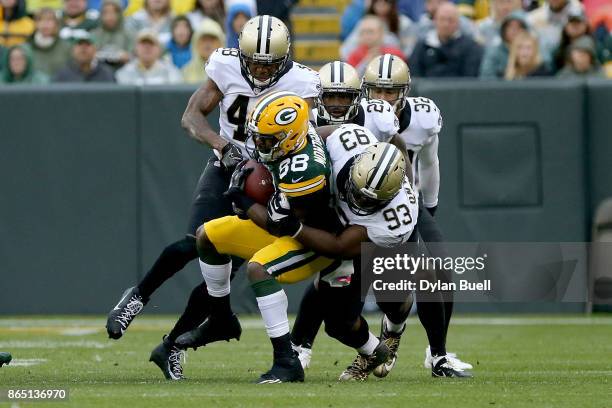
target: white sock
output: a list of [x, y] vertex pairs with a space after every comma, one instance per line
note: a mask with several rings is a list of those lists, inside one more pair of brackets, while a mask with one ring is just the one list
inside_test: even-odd
[[266, 296], [256, 298], [262, 317], [264, 321], [267, 333], [270, 338], [274, 338], [282, 336], [289, 333], [289, 324], [287, 315], [288, 299], [283, 289], [279, 291]]
[[207, 285], [208, 294], [213, 297], [222, 297], [230, 294], [230, 279], [232, 263], [230, 262], [223, 265], [215, 265], [207, 264], [200, 260], [199, 259], [200, 268]]
[[384, 315], [383, 322], [387, 331], [394, 333], [401, 333], [405, 326], [405, 321], [399, 324], [396, 324], [390, 321], [386, 315]]
[[380, 340], [371, 332], [369, 332], [369, 338], [365, 344], [357, 349], [358, 353], [365, 355], [371, 355], [380, 342]]

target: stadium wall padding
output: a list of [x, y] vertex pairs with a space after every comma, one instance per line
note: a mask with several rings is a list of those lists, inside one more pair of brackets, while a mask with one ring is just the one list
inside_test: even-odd
[[[71, 85], [44, 88], [24, 87], [0, 87], [0, 168], [3, 188], [0, 203], [0, 314], [106, 313], [125, 289], [142, 277], [165, 245], [182, 238], [186, 232], [189, 205], [195, 185], [211, 150], [190, 139], [180, 126], [180, 117], [193, 90], [192, 86], [143, 88]], [[612, 103], [612, 85], [605, 82], [527, 81], [520, 83], [463, 81], [418, 81], [412, 93], [432, 98], [443, 112], [444, 126], [439, 142], [442, 178], [438, 221], [448, 241], [587, 241], [591, 211], [604, 197], [612, 195], [612, 147], [609, 116]], [[147, 313], [181, 311], [192, 288], [202, 280], [199, 269], [194, 261], [159, 290], [147, 305]], [[232, 293], [235, 309], [240, 312], [257, 310], [243, 273], [238, 273]], [[532, 308], [517, 304], [494, 306], [479, 305], [463, 306], [459, 310], [482, 311], [526, 311]], [[287, 288], [291, 311], [295, 313], [305, 283]], [[537, 306], [538, 311], [580, 311], [581, 305], [566, 304]], [[218, 111], [209, 118], [216, 128]]]

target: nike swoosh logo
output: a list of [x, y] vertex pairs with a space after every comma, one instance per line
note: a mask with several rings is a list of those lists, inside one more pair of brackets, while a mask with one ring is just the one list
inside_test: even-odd
[[296, 183], [302, 180], [303, 178], [304, 177], [300, 177], [296, 179], [292, 179], [292, 183]]

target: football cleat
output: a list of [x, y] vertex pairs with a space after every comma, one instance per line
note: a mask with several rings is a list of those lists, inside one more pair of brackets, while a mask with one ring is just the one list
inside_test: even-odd
[[466, 378], [471, 378], [472, 374], [469, 372], [457, 369], [456, 369], [450, 364], [445, 356], [438, 357], [433, 357], [434, 364], [432, 367], [432, 377], [443, 377]]
[[304, 369], [305, 369], [309, 368], [311, 360], [312, 354], [312, 349], [308, 347], [303, 346], [299, 346], [292, 344], [292, 347], [294, 351], [298, 354], [298, 357], [303, 368]]
[[381, 323], [381, 329], [380, 340], [386, 344], [389, 349], [390, 353], [389, 358], [385, 363], [380, 365], [373, 370], [373, 373], [376, 377], [385, 378], [394, 367], [396, 363], [397, 359], [397, 355], [400, 343], [401, 337], [404, 331], [406, 326], [398, 333], [391, 332], [386, 329], [384, 322], [384, 314], [383, 316], [383, 320]]
[[229, 318], [218, 318], [210, 316], [198, 327], [188, 332], [184, 333], [177, 338], [175, 343], [179, 348], [184, 349], [193, 348], [194, 350], [200, 347], [213, 342], [224, 340], [228, 341], [233, 338], [239, 341], [242, 331], [240, 323], [236, 315], [232, 314]]
[[5, 364], [7, 365], [11, 362], [12, 358], [11, 354], [7, 352], [0, 352], [0, 367]]
[[171, 380], [179, 380], [184, 379], [183, 370], [181, 362], [181, 359], [185, 360], [185, 352], [177, 347], [175, 344], [168, 340], [167, 336], [163, 336], [163, 340], [151, 353], [149, 362], [150, 361], [154, 362], [162, 371], [166, 379]]
[[353, 363], [344, 370], [339, 377], [339, 381], [365, 381], [370, 373], [380, 365], [385, 363], [389, 359], [390, 351], [387, 345], [381, 341], [371, 355], [358, 354]]
[[149, 299], [141, 296], [137, 287], [132, 287], [125, 290], [122, 297], [116, 306], [108, 313], [106, 328], [110, 339], [117, 339], [121, 338], [133, 320], [142, 310], [148, 301]]
[[304, 382], [304, 371], [296, 352], [291, 355], [279, 356], [275, 356], [272, 367], [269, 371], [261, 375], [256, 384], [271, 384], [291, 382]]
[[[458, 370], [470, 370], [474, 368], [471, 364], [464, 362], [457, 358], [456, 354], [451, 352], [447, 352], [446, 356], [448, 363], [454, 368]], [[430, 347], [428, 346], [425, 351], [424, 367], [431, 370], [433, 363], [433, 356], [432, 358]]]

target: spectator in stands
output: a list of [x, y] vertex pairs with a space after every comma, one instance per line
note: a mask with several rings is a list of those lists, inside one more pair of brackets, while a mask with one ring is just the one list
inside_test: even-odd
[[396, 0], [372, 0], [371, 4], [366, 13], [376, 15], [384, 21], [387, 31], [397, 36], [400, 41], [400, 47], [404, 55], [409, 55], [412, 51], [416, 42], [417, 31], [416, 26], [407, 16], [399, 14]]
[[97, 27], [97, 18], [99, 14], [96, 10], [92, 12], [87, 10], [87, 0], [64, 0], [64, 8], [62, 14], [62, 22], [63, 26], [60, 32], [60, 37], [64, 39], [70, 40], [74, 31], [79, 31], [83, 30], [90, 31]]
[[191, 41], [193, 34], [193, 30], [188, 18], [185, 16], [178, 16], [173, 19], [172, 26], [172, 39], [166, 44], [166, 49], [171, 58], [173, 64], [180, 69], [189, 62], [192, 56], [191, 45]]
[[453, 3], [445, 2], [438, 7], [435, 17], [435, 24], [436, 30], [429, 33], [425, 39], [419, 40], [409, 61], [411, 69], [415, 76], [430, 77], [473, 77], [478, 76], [482, 55], [482, 48], [470, 37], [461, 32], [459, 26], [459, 11]]
[[256, 0], [257, 10], [257, 14], [262, 15], [267, 14], [278, 18], [284, 22], [290, 32], [292, 32], [292, 23], [289, 17], [292, 9], [297, 4], [299, 0], [285, 0], [281, 1], [275, 0]]
[[97, 59], [116, 69], [122, 66], [130, 60], [130, 56], [133, 46], [133, 37], [124, 27], [123, 15], [120, 0], [103, 0], [100, 19], [100, 26], [92, 32], [96, 40], [97, 54]]
[[540, 53], [538, 39], [533, 35], [526, 32], [518, 34], [512, 43], [505, 75], [505, 80], [516, 80], [529, 77], [544, 76], [549, 76], [550, 72], [544, 63]]
[[121, 84], [140, 85], [150, 85], [173, 84], [182, 82], [182, 77], [180, 71], [170, 62], [160, 58], [162, 53], [160, 42], [155, 32], [145, 30], [138, 34], [135, 47], [136, 59], [127, 64], [116, 72], [117, 81]]
[[134, 35], [144, 30], [152, 31], [156, 33], [160, 44], [165, 44], [169, 42], [171, 38], [171, 25], [173, 17], [170, 6], [169, 0], [145, 0], [144, 7], [126, 19], [126, 28]]
[[26, 42], [33, 32], [35, 27], [32, 19], [26, 15], [26, 7], [25, 0], [0, 0], [0, 47], [8, 47]]
[[[366, 16], [377, 16], [384, 22], [384, 44], [402, 50], [402, 45], [400, 38], [393, 30], [400, 31], [400, 22], [399, 17], [397, 20], [388, 14], [393, 14], [392, 10], [394, 2], [390, 4], [383, 0], [373, 1], [368, 9]], [[360, 42], [360, 30], [358, 25], [344, 42], [341, 47], [340, 52], [341, 58], [345, 60], [356, 50]], [[410, 27], [411, 22], [409, 20], [404, 27], [407, 32], [403, 33], [407, 36], [405, 44], [407, 49], [412, 49], [416, 40], [416, 27]]]
[[192, 39], [192, 58], [190, 62], [182, 68], [183, 80], [188, 83], [195, 83], [199, 84], [203, 83], [207, 80], [207, 76], [204, 67], [210, 56], [215, 49], [222, 47], [225, 42], [225, 36], [220, 25], [211, 19], [205, 19], [200, 26], [195, 32]]
[[491, 15], [477, 22], [476, 39], [485, 47], [489, 47], [500, 40], [500, 33], [501, 25], [505, 18], [511, 14], [518, 11], [522, 11], [522, 0], [491, 0]]
[[535, 30], [539, 39], [541, 47], [541, 52], [544, 59], [550, 61], [554, 52], [560, 44], [561, 38], [561, 34], [563, 27], [568, 20], [569, 12], [576, 12], [583, 9], [578, 0], [546, 0], [542, 6], [532, 11], [528, 14], [527, 21], [530, 27]]
[[554, 53], [552, 62], [553, 70], [555, 73], [561, 70], [565, 64], [568, 50], [572, 42], [585, 35], [589, 36], [589, 26], [583, 11], [578, 9], [569, 12], [567, 23], [564, 25], [561, 36], [561, 40], [559, 46]]
[[72, 60], [68, 63], [66, 67], [59, 71], [53, 79], [56, 82], [114, 82], [113, 70], [105, 64], [100, 62], [96, 59], [96, 51], [95, 41], [92, 34], [84, 30], [73, 32], [72, 40], [74, 44], [72, 50]]
[[238, 38], [239, 34], [246, 23], [252, 16], [250, 7], [246, 4], [238, 2], [228, 7], [225, 25], [225, 31], [226, 35], [227, 47], [232, 48], [238, 48]]
[[[426, 0], [425, 7], [426, 12], [421, 17], [417, 24], [417, 34], [419, 39], [424, 39], [433, 31], [435, 31], [435, 16], [439, 7], [443, 4], [449, 2], [449, 0]], [[469, 36], [474, 36], [475, 30], [474, 23], [468, 18], [464, 16], [459, 16], [459, 29], [462, 34]]]
[[68, 41], [64, 40], [59, 37], [60, 25], [60, 21], [55, 11], [49, 8], [42, 8], [37, 13], [35, 19], [35, 24], [36, 30], [30, 40], [30, 44], [32, 51], [34, 69], [42, 72], [51, 78], [62, 68], [64, 67], [71, 57], [71, 45]]
[[367, 65], [373, 58], [387, 53], [396, 55], [405, 60], [406, 58], [399, 48], [385, 44], [385, 30], [384, 23], [379, 17], [372, 15], [366, 15], [361, 21], [358, 27], [359, 37], [359, 42], [357, 48], [347, 57], [347, 62], [356, 68], [360, 74], [364, 72]]
[[501, 25], [500, 32], [501, 35], [498, 34], [498, 40], [485, 48], [484, 54], [480, 68], [480, 77], [489, 79], [496, 78], [503, 78], [505, 73], [508, 62], [509, 50], [511, 45], [518, 34], [527, 32], [528, 28], [522, 11], [517, 12], [513, 12], [504, 19]]
[[41, 72], [35, 70], [33, 66], [31, 53], [28, 47], [24, 45], [15, 45], [8, 49], [5, 55], [4, 69], [0, 78], [0, 82], [6, 84], [43, 84], [49, 82], [49, 77]]
[[598, 78], [605, 77], [597, 58], [595, 44], [593, 39], [590, 36], [586, 35], [575, 40], [569, 47], [565, 66], [557, 74], [558, 77], [568, 77], [585, 78], [589, 77]]
[[225, 20], [225, 8], [222, 0], [197, 0], [195, 4], [195, 9], [187, 15], [191, 24], [193, 29], [196, 30], [205, 19], [208, 18], [212, 19], [220, 25], [224, 24]]

